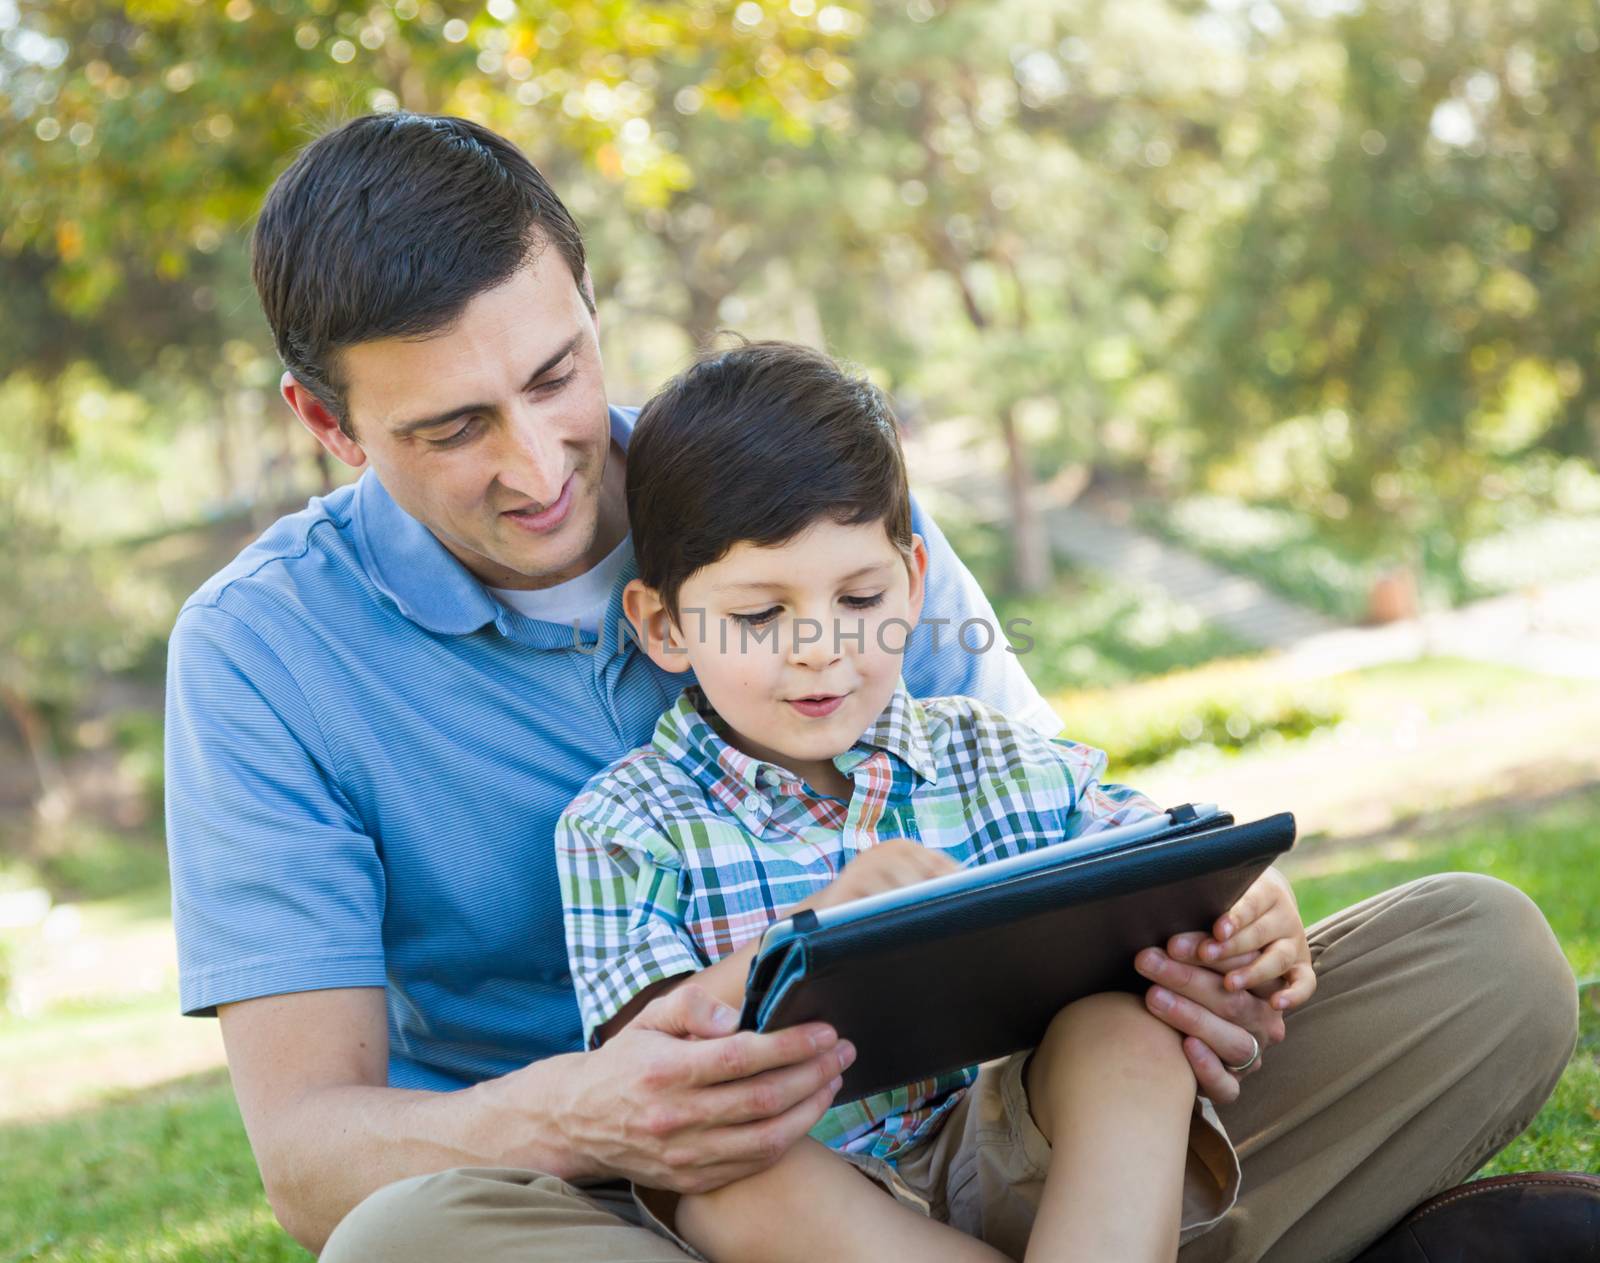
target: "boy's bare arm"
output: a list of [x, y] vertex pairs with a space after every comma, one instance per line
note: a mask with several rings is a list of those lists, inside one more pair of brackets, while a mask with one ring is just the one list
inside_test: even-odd
[[632, 1027], [597, 1052], [553, 1057], [454, 1093], [386, 1087], [388, 1051], [384, 995], [378, 988], [336, 989], [265, 997], [219, 1008], [233, 1085], [269, 1199], [282, 1225], [309, 1249], [318, 1252], [342, 1217], [369, 1193], [395, 1180], [458, 1166], [507, 1165], [573, 1178], [627, 1178], [683, 1193], [711, 1189], [767, 1167], [812, 1126], [828, 1106], [854, 1050], [818, 1023], [768, 1035], [733, 1033], [737, 1015], [699, 986], [685, 986], [644, 1009]]

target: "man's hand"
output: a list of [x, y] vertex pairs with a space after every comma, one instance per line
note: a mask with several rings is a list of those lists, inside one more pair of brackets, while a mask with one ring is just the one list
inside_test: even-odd
[[1184, 1046], [1203, 1095], [1223, 1105], [1238, 1099], [1241, 1078], [1259, 1068], [1260, 1059], [1237, 1073], [1225, 1067], [1245, 1063], [1259, 1045], [1262, 1055], [1285, 1037], [1284, 1012], [1310, 997], [1316, 986], [1302, 924], [1288, 880], [1270, 868], [1212, 928], [1212, 935], [1195, 932], [1174, 936], [1163, 951], [1154, 947], [1141, 952], [1134, 963], [1139, 972], [1154, 983], [1145, 996], [1148, 1009], [1185, 1036]]
[[736, 1031], [738, 1014], [691, 980], [651, 1003], [599, 1049], [575, 1059], [567, 1099], [555, 1118], [567, 1152], [583, 1156], [592, 1176], [623, 1176], [648, 1186], [680, 1193], [707, 1192], [772, 1165], [822, 1117], [839, 1089], [843, 1072], [855, 1059], [855, 1049], [824, 1024], [808, 1024], [766, 1034]]
[[859, 854], [845, 866], [839, 877], [820, 892], [803, 901], [790, 911], [832, 907], [872, 895], [900, 888], [960, 870], [961, 866], [944, 853], [926, 847], [908, 839], [891, 839]]
[[[856, 1053], [826, 1025], [812, 1025], [766, 1034], [736, 1033], [738, 1011], [756, 940], [698, 973], [662, 983], [636, 997], [601, 1028], [602, 1045], [574, 1071], [583, 1083], [563, 1124], [566, 1151], [587, 1156], [590, 1175], [620, 1174], [652, 1187], [681, 1193], [704, 1192], [768, 1167], [812, 1127], [828, 1107]], [[860, 853], [829, 886], [787, 911], [820, 910], [960, 869], [946, 854], [897, 838]]]

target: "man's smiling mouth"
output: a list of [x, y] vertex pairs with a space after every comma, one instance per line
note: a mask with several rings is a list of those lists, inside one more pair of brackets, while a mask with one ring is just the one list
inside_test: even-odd
[[576, 474], [568, 476], [556, 501], [546, 508], [533, 512], [521, 509], [504, 511], [501, 515], [525, 530], [537, 532], [549, 531], [563, 522], [571, 508]]

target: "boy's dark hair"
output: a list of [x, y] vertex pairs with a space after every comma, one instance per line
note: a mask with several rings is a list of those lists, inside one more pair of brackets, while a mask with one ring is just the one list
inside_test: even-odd
[[679, 620], [678, 596], [684, 582], [699, 569], [716, 562], [742, 541], [765, 547], [786, 543], [823, 518], [848, 526], [882, 521], [893, 544], [909, 559], [913, 548], [908, 483], [895, 420], [884, 395], [867, 380], [847, 375], [828, 355], [797, 345], [771, 341], [749, 343], [706, 357], [666, 385], [642, 409], [627, 452], [626, 498], [640, 580], [659, 593], [674, 621]]
[[583, 293], [585, 257], [580, 231], [562, 202], [517, 147], [488, 129], [464, 119], [397, 112], [357, 117], [317, 139], [273, 182], [251, 240], [253, 279], [285, 367], [338, 417], [342, 430], [354, 437], [335, 357], [341, 348], [384, 337], [428, 335], [449, 325], [473, 297], [508, 279], [536, 251], [554, 244]]

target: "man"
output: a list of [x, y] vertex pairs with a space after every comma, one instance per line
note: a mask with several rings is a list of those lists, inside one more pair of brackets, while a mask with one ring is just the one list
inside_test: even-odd
[[[283, 396], [319, 441], [364, 477], [281, 521], [189, 600], [172, 635], [168, 698], [168, 823], [185, 1013], [219, 1015], [234, 1083], [269, 1199], [285, 1228], [326, 1259], [681, 1259], [632, 1219], [625, 1180], [681, 1191], [710, 1189], [769, 1166], [821, 1116], [854, 1049], [823, 1025], [760, 1036], [734, 1032], [735, 1015], [691, 983], [655, 1003], [598, 1051], [583, 1054], [566, 961], [551, 837], [557, 814], [590, 774], [646, 739], [681, 684], [616, 634], [622, 588], [633, 574], [621, 488], [632, 413], [607, 407], [583, 242], [561, 203], [513, 145], [465, 121], [397, 114], [357, 119], [309, 146], [269, 193], [255, 234], [255, 281], [286, 367]], [[1527, 1124], [1558, 1078], [1575, 1038], [1573, 979], [1540, 913], [1510, 887], [1456, 875], [1392, 891], [1309, 931], [1321, 987], [1286, 1036], [1282, 1016], [1192, 960], [1198, 933], [1140, 955], [1151, 1009], [1180, 1032], [1202, 1090], [1219, 1106], [1244, 1160], [1244, 1194], [1224, 1223], [1184, 1249], [1183, 1259], [1348, 1258], [1422, 1198], [1462, 1179]], [[973, 694], [1050, 733], [1059, 726], [1009, 653], [968, 654], [926, 623], [994, 617], [987, 601], [926, 514], [913, 524], [929, 545], [927, 600], [904, 669], [914, 695]]]

